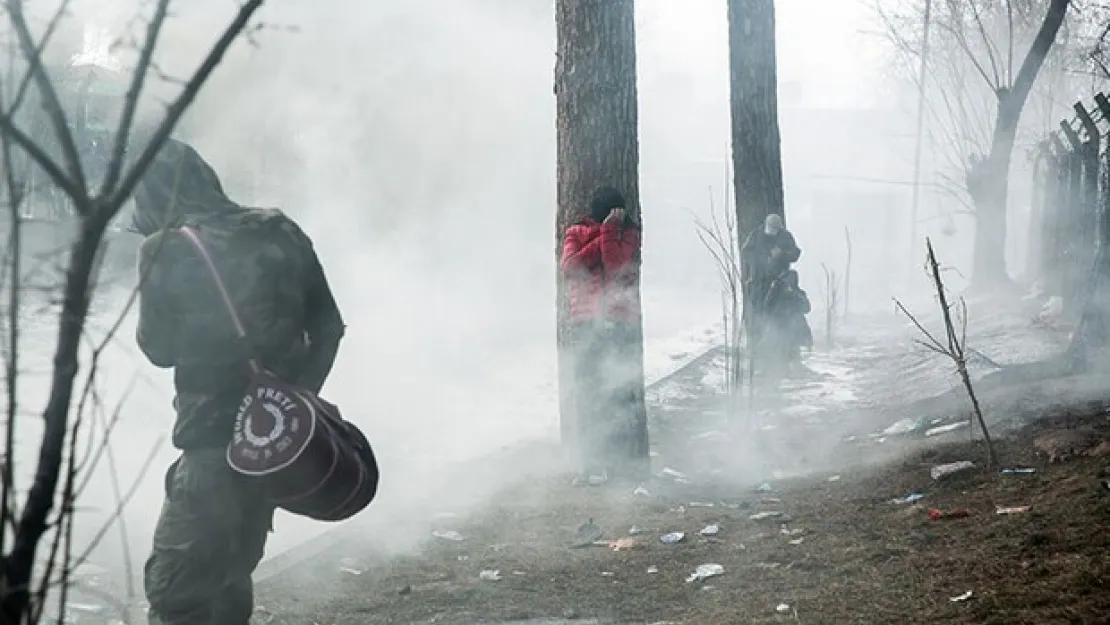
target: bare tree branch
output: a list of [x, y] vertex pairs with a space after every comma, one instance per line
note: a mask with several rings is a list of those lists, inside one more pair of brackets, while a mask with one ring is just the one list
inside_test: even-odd
[[66, 114], [50, 78], [42, 64], [42, 58], [35, 52], [40, 48], [34, 42], [23, 12], [23, 0], [7, 0], [6, 5], [12, 26], [29, 66], [28, 70], [35, 82], [43, 99], [43, 108], [54, 129], [55, 136], [62, 150], [71, 185], [79, 192], [79, 197], [85, 197], [87, 193], [87, 185], [82, 164], [73, 135], [70, 131]]
[[[174, 101], [138, 160], [122, 176], [122, 182], [117, 188], [89, 197], [74, 145], [62, 112], [45, 73], [22, 16], [22, 4], [17, 0], [7, 0], [8, 12], [16, 26], [23, 51], [36, 74], [36, 82], [46, 94], [48, 109], [54, 109], [53, 121], [76, 181], [66, 188], [81, 218], [79, 232], [69, 251], [51, 376], [49, 397], [43, 413], [44, 428], [34, 478], [18, 523], [13, 546], [6, 556], [4, 571], [7, 591], [0, 600], [0, 621], [18, 623], [30, 610], [30, 587], [36, 554], [56, 499], [67, 442], [73, 443], [70, 424], [70, 409], [78, 368], [78, 354], [92, 290], [92, 274], [99, 247], [107, 227], [129, 196], [159, 149], [235, 39], [261, 4], [263, 0], [249, 0], [217, 41], [186, 86]], [[22, 147], [30, 141], [20, 134], [6, 113], [0, 129]], [[63, 499], [63, 513], [72, 513], [72, 485], [75, 480], [70, 464]], [[146, 72], [148, 67], [136, 67], [135, 72]], [[76, 416], [73, 426], [80, 426], [80, 415]], [[57, 179], [64, 184], [64, 174]]]
[[113, 189], [118, 181], [125, 163], [124, 155], [128, 142], [134, 118], [138, 108], [138, 103], [147, 74], [146, 68], [150, 66], [161, 29], [167, 16], [169, 0], [158, 0], [153, 16], [148, 26], [147, 33], [137, 64], [137, 69], [132, 75], [132, 79], [126, 94], [114, 141], [113, 149], [106, 174], [102, 186], [102, 193], [106, 193]]
[[164, 118], [153, 134], [147, 145], [119, 186], [110, 196], [105, 203], [109, 206], [119, 207], [128, 199], [163, 143], [169, 136], [184, 113], [192, 103], [199, 91], [237, 37], [238, 33], [243, 30], [256, 10], [260, 7], [264, 0], [248, 0], [242, 7], [234, 19], [221, 36], [193, 76], [186, 84], [181, 93], [169, 107]]
[[[42, 54], [62, 20], [68, 13], [68, 8], [71, 0], [61, 0], [61, 4], [52, 16], [42, 37], [33, 54], [33, 58], [42, 58]], [[30, 70], [25, 72], [7, 110], [12, 114], [19, 109], [35, 74]], [[12, 59], [16, 58], [13, 53]]]
[[982, 432], [987, 449], [987, 466], [993, 466], [996, 462], [996, 456], [992, 440], [968, 371], [965, 349], [967, 337], [967, 314], [966, 303], [961, 297], [959, 301], [960, 310], [961, 330], [957, 333], [952, 317], [947, 291], [942, 280], [940, 267], [930, 240], [926, 237], [927, 258], [927, 268], [934, 285], [944, 324], [947, 345], [943, 344], [924, 327], [899, 301], [895, 300], [898, 309], [907, 316], [928, 340], [928, 342], [917, 340], [916, 342], [932, 351], [947, 356], [954, 364], [972, 404], [973, 414]]

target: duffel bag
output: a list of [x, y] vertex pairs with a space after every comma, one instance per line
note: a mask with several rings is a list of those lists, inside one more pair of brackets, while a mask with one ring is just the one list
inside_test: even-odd
[[[286, 382], [252, 362], [252, 378], [237, 412], [232, 439], [227, 448], [226, 459], [232, 470], [255, 479], [272, 504], [293, 513], [323, 521], [344, 521], [363, 509], [375, 498], [379, 477], [378, 465], [369, 441], [357, 427], [343, 419], [338, 408], [312, 391]], [[246, 339], [246, 331], [220, 275], [205, 246], [190, 227], [182, 227], [181, 231], [197, 250], [209, 269], [240, 338]]]

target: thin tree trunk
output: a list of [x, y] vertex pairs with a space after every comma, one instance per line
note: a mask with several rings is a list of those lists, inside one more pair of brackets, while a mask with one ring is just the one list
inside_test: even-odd
[[1024, 59], [1012, 86], [998, 93], [998, 107], [989, 154], [978, 164], [972, 166], [968, 173], [968, 190], [975, 206], [977, 219], [973, 263], [973, 283], [977, 289], [1006, 287], [1012, 284], [1006, 268], [1005, 251], [1007, 222], [1008, 179], [1015, 140], [1022, 112], [1032, 88], [1065, 18], [1069, 0], [1051, 0], [1044, 19], [1032, 45]]
[[[592, 193], [601, 186], [611, 185], [623, 193], [628, 211], [641, 224], [638, 182], [638, 122], [634, 10], [634, 0], [556, 0], [557, 51], [555, 86], [557, 113], [557, 181], [556, 260], [561, 254], [561, 238], [567, 227], [583, 216]], [[557, 282], [557, 340], [559, 351], [560, 415], [564, 443], [575, 446], [576, 420], [570, 362], [568, 303], [566, 285], [560, 270]], [[617, 452], [636, 474], [648, 469], [649, 455], [646, 410], [643, 388], [643, 322], [637, 321], [629, 366], [637, 372], [638, 382], [634, 411], [635, 427]], [[639, 290], [639, 261], [637, 257], [636, 286]]]

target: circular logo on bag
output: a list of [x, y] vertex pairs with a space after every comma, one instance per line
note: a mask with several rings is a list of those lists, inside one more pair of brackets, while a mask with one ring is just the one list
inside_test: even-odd
[[264, 474], [279, 470], [295, 460], [310, 438], [315, 409], [301, 397], [276, 386], [257, 384], [244, 396], [236, 417], [232, 440], [228, 450], [228, 462], [238, 471], [250, 474]]

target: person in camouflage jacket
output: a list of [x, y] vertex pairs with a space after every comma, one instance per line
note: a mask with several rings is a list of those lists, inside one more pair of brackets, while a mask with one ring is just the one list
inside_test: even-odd
[[[182, 452], [165, 477], [165, 500], [154, 534], [152, 552], [144, 567], [144, 581], [152, 625], [248, 625], [253, 608], [252, 573], [261, 559], [275, 508], [226, 464], [225, 449], [232, 435], [235, 415], [250, 379], [250, 358], [289, 382], [319, 391], [333, 365], [345, 326], [310, 239], [293, 220], [277, 209], [245, 208], [227, 198], [215, 172], [191, 146], [170, 139], [136, 188], [133, 229], [145, 237], [139, 252], [140, 292], [137, 343], [146, 356], [156, 367], [173, 368], [176, 418], [171, 441]], [[178, 229], [184, 225], [195, 230], [214, 260], [246, 329], [247, 339], [241, 341], [204, 259]]]

